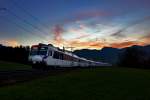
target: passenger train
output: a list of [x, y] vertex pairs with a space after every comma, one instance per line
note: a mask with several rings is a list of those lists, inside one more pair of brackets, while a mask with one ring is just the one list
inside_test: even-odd
[[33, 45], [31, 48], [29, 56], [29, 60], [32, 64], [35, 67], [33, 68], [37, 67], [34, 65], [41, 65], [41, 64], [46, 66], [49, 67], [87, 67], [104, 66], [110, 66], [110, 64], [106, 63], [98, 62], [90, 60], [80, 57], [76, 55], [71, 52], [67, 51], [63, 49], [58, 49], [60, 48], [55, 47], [51, 44], [47, 44], [49, 45], [39, 43], [38, 45]]

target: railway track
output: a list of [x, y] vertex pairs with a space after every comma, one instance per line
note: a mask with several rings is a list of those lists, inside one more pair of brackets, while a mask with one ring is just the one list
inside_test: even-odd
[[60, 68], [58, 69], [54, 69], [43, 71], [45, 70], [34, 70], [36, 69], [28, 70], [22, 70], [6, 71], [0, 71], [0, 86], [15, 84], [17, 83], [29, 81], [31, 80], [40, 78], [52, 75], [58, 75], [65, 72], [68, 72], [74, 69]]

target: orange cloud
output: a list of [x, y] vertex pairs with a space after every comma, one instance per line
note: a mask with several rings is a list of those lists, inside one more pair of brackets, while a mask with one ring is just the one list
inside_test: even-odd
[[13, 40], [0, 40], [0, 43], [4, 45], [9, 46], [15, 47], [21, 45], [17, 42], [19, 41]]
[[150, 43], [150, 32], [148, 33], [144, 36], [139, 39], [145, 43], [145, 45], [149, 45]]
[[55, 25], [53, 30], [54, 34], [54, 39], [57, 43], [61, 43], [62, 39], [62, 34], [64, 30], [60, 25]]
[[61, 44], [59, 44], [55, 41], [49, 41], [56, 46], [63, 47], [63, 46], [66, 47], [70, 47], [71, 46], [75, 48], [73, 49], [86, 49], [84, 48], [93, 49], [100, 49], [105, 46], [105, 44], [99, 41], [81, 41], [77, 39], [71, 40], [66, 40], [62, 39], [61, 42]]
[[[117, 43], [109, 43], [97, 41], [87, 41], [73, 40], [68, 41], [66, 40], [62, 40], [61, 42], [65, 48], [66, 47], [71, 46], [75, 48], [73, 49], [86, 49], [84, 48], [93, 49], [100, 49], [104, 47], [108, 47], [121, 48], [129, 47], [135, 45], [139, 45], [143, 46], [147, 44], [148, 43], [150, 43], [150, 39], [149, 42], [145, 42], [143, 41], [144, 42], [138, 41], [128, 41]], [[57, 45], [57, 44], [53, 42], [55, 45], [59, 46], [61, 45]], [[148, 41], [148, 39], [146, 40]]]
[[69, 45], [74, 46], [72, 47], [76, 47], [76, 49], [82, 49], [86, 48], [91, 49], [99, 49], [103, 47], [104, 47], [104, 43], [102, 43], [98, 41], [91, 41], [93, 42], [89, 41], [85, 41], [73, 40], [75, 41], [70, 41]]
[[127, 42], [116, 43], [112, 43], [108, 45], [111, 47], [118, 48], [122, 48], [129, 47], [135, 45], [141, 45], [142, 46], [146, 44], [144, 42], [132, 41], [125, 41]]

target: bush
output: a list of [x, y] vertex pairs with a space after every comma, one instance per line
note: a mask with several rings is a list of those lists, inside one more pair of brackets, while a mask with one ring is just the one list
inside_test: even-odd
[[149, 58], [147, 54], [146, 56], [146, 54], [142, 49], [134, 48], [127, 48], [124, 52], [120, 57], [119, 66], [127, 67], [142, 68], [150, 68], [149, 66], [150, 64], [149, 65], [150, 58], [150, 56]]

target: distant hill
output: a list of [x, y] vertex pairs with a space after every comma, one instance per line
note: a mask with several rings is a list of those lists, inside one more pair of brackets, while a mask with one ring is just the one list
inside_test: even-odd
[[99, 61], [107, 62], [112, 64], [116, 64], [119, 60], [121, 56], [124, 52], [126, 49], [130, 48], [134, 48], [139, 49], [143, 51], [148, 55], [146, 56], [150, 56], [150, 45], [144, 46], [139, 46], [135, 45], [130, 47], [120, 49], [116, 48], [109, 47], [105, 47], [100, 50], [91, 50], [87, 49], [77, 50], [74, 51], [75, 54], [81, 57], [84, 57], [88, 59]]
[[99, 61], [108, 62], [112, 64], [114, 64], [118, 61], [119, 57], [118, 59], [120, 52], [123, 50], [120, 49], [108, 47], [105, 47], [100, 50], [92, 50], [86, 49], [78, 50], [74, 51], [75, 54], [81, 57], [82, 57], [93, 60]]
[[113, 64], [117, 63], [119, 58], [120, 53], [123, 51], [123, 50], [115, 48], [109, 47], [105, 47], [101, 50], [100, 51], [100, 55], [99, 55], [102, 59], [103, 62], [107, 62]]
[[100, 50], [93, 50], [87, 49], [83, 49], [81, 50], [77, 50], [72, 53], [74, 53], [79, 56], [82, 57], [92, 60], [98, 60], [96, 61], [101, 60], [101, 57], [97, 55], [100, 55]]

